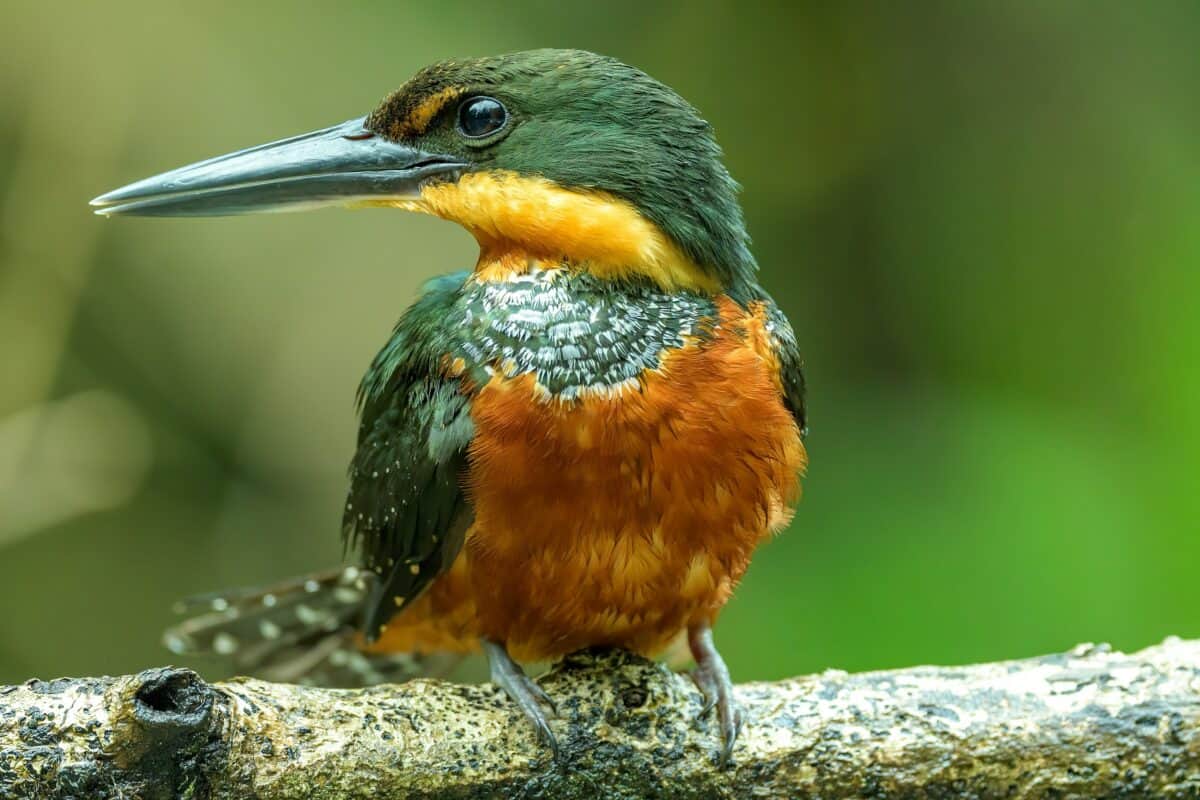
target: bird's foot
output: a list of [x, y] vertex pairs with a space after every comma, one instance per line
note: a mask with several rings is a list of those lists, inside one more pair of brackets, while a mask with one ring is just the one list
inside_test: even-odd
[[691, 676], [694, 682], [706, 699], [699, 715], [703, 716], [716, 707], [722, 740], [722, 746], [718, 758], [719, 765], [723, 767], [729, 764], [736, 741], [744, 722], [743, 712], [733, 696], [733, 687], [728, 669], [713, 642], [711, 628], [707, 624], [690, 628], [688, 634], [689, 647], [697, 665]]
[[547, 693], [525, 673], [521, 667], [511, 658], [503, 644], [484, 639], [483, 647], [488, 657], [492, 682], [501, 687], [522, 712], [532, 725], [538, 738], [550, 747], [555, 761], [561, 761], [561, 754], [557, 740], [549, 726], [544, 707], [549, 708], [551, 716], [557, 716], [556, 706]]

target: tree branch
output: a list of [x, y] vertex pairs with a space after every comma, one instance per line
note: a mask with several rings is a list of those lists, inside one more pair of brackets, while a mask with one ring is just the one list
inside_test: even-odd
[[570, 657], [541, 680], [560, 710], [554, 726], [564, 749], [564, 764], [555, 764], [513, 707], [495, 688], [426, 681], [354, 691], [307, 688], [246, 679], [208, 685], [187, 669], [162, 668], [122, 677], [36, 681], [0, 689], [0, 798], [242, 798], [282, 799], [538, 797], [542, 798], [883, 797], [1200, 797], [1200, 642], [1170, 640], [1131, 656], [1084, 644], [1067, 654], [967, 667], [927, 667], [853, 675], [835, 671], [771, 684], [746, 684], [737, 689], [748, 720], [729, 769], [714, 765], [718, 741], [713, 718], [697, 718], [702, 699], [686, 677], [621, 651], [593, 651]]

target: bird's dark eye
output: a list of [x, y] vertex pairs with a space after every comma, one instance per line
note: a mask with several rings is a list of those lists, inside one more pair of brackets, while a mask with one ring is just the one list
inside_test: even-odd
[[480, 138], [499, 131], [507, 122], [508, 114], [503, 104], [494, 98], [481, 96], [468, 99], [460, 106], [458, 116], [460, 132], [470, 138]]

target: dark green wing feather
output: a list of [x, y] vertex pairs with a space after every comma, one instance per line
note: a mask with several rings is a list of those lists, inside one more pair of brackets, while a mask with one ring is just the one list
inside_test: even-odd
[[450, 567], [459, 552], [472, 514], [462, 490], [467, 448], [473, 435], [469, 395], [462, 381], [445, 375], [445, 361], [453, 346], [447, 321], [468, 273], [457, 273], [429, 282], [424, 295], [402, 316], [390, 341], [375, 359], [360, 388], [361, 424], [357, 448], [350, 472], [350, 489], [342, 528], [347, 545], [360, 548], [363, 566], [379, 576], [367, 600], [363, 631], [370, 641], [377, 637], [382, 625]]
[[807, 437], [808, 423], [806, 401], [806, 384], [803, 369], [803, 361], [794, 332], [786, 316], [771, 296], [758, 284], [747, 284], [729, 291], [729, 297], [746, 309], [753, 303], [762, 303], [766, 314], [767, 331], [772, 339], [779, 362], [781, 383], [783, 388], [784, 402], [793, 415], [802, 437]]
[[795, 419], [802, 437], [807, 437], [808, 427], [806, 400], [806, 384], [803, 369], [803, 360], [793, 331], [787, 319], [773, 301], [769, 301], [767, 307], [768, 321], [777, 344], [777, 355], [780, 365], [780, 377], [784, 392], [784, 401]]

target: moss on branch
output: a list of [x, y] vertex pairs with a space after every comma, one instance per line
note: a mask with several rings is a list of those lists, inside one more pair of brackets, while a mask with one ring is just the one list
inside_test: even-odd
[[591, 651], [570, 657], [540, 680], [560, 709], [554, 726], [564, 750], [564, 764], [554, 763], [509, 701], [496, 688], [425, 681], [355, 691], [308, 688], [246, 679], [209, 685], [188, 669], [162, 668], [116, 678], [61, 679], [0, 688], [0, 798], [234, 798], [341, 800], [352, 798], [452, 798], [973, 797], [1200, 797], [1200, 643], [1173, 639], [1130, 656], [1092, 645], [1042, 658], [963, 667], [926, 667], [851, 675], [839, 672], [737, 687], [748, 720], [729, 769], [717, 769], [715, 719], [700, 716], [701, 698], [686, 677], [621, 651]]

